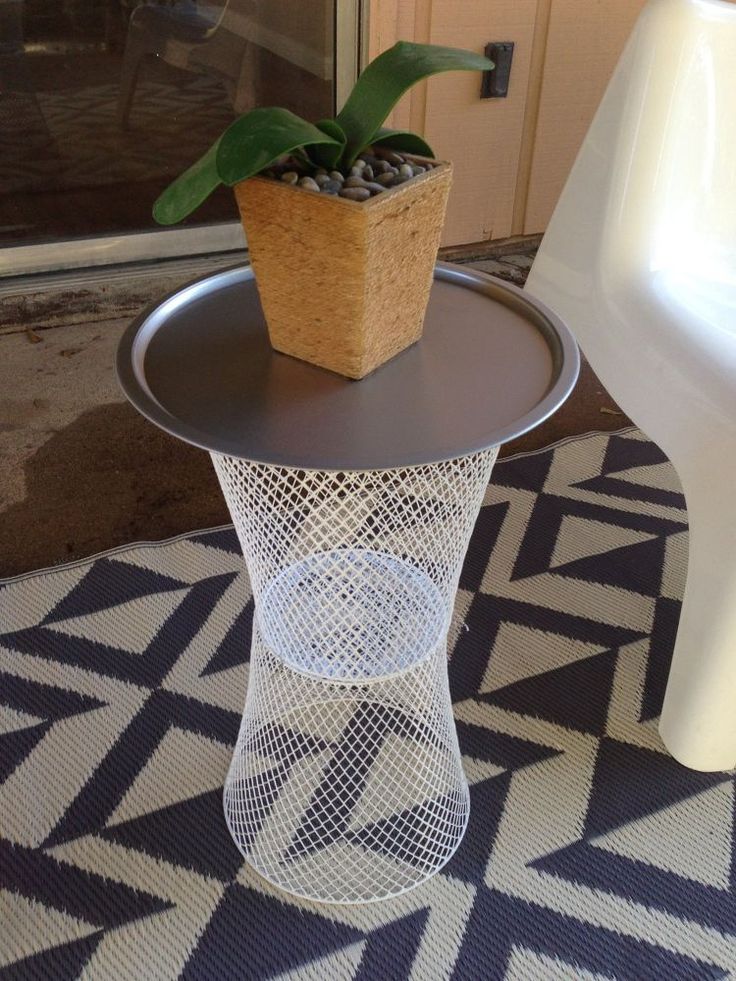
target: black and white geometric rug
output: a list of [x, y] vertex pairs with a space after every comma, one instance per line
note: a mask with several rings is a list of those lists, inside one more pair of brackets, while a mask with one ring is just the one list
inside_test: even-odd
[[155, 545], [138, 545], [0, 584], [0, 979], [282, 979], [290, 981], [433, 981], [437, 979], [704, 979], [736, 976], [736, 849], [734, 845], [734, 774], [689, 772], [667, 755], [656, 729], [682, 594], [687, 548], [686, 513], [674, 472], [656, 446], [631, 429], [618, 434], [595, 434], [497, 464], [464, 568], [450, 643], [450, 673], [457, 725], [472, 797], [471, 823], [459, 852], [435, 878], [402, 897], [365, 906], [328, 907], [282, 895], [245, 866], [223, 823], [221, 792], [244, 701], [252, 602], [234, 531], [228, 526]]

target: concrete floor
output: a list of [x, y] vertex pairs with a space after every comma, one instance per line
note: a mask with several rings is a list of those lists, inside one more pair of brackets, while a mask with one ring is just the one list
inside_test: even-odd
[[[119, 338], [133, 316], [163, 293], [197, 276], [236, 263], [240, 257], [231, 255], [215, 259], [177, 260], [133, 269], [103, 270], [90, 281], [75, 274], [59, 274], [53, 282], [7, 281], [0, 289], [0, 577], [14, 575], [134, 541], [155, 540], [229, 521], [207, 453], [173, 439], [146, 421], [124, 401], [114, 375], [114, 357]], [[618, 429], [629, 422], [607, 395], [587, 365], [568, 404], [535, 432], [505, 448], [507, 454], [546, 445], [567, 435], [599, 429]], [[521, 241], [477, 249], [450, 250], [442, 257], [467, 263], [521, 285], [532, 262], [536, 241]]]

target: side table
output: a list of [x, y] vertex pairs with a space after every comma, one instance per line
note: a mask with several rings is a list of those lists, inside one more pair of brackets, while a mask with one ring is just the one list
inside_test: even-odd
[[442, 264], [437, 267], [423, 339], [359, 383], [271, 351], [251, 269], [243, 266], [207, 277], [175, 292], [135, 321], [121, 340], [117, 368], [122, 387], [133, 404], [155, 424], [210, 453], [245, 556], [255, 601], [250, 677], [240, 733], [224, 789], [225, 818], [237, 847], [261, 875], [290, 893], [325, 902], [356, 904], [397, 895], [427, 879], [449, 860], [462, 839], [469, 815], [469, 795], [453, 720], [446, 665], [447, 639], [461, 566], [500, 444], [533, 428], [558, 408], [575, 384], [579, 365], [577, 346], [558, 319], [522, 291], [473, 271]]

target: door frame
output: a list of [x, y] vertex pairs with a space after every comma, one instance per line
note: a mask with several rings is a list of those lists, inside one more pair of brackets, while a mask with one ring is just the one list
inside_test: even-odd
[[[241, 222], [231, 221], [182, 228], [54, 240], [35, 244], [0, 246], [0, 277], [7, 277], [154, 260], [219, 253], [245, 249], [246, 242]], [[335, 0], [333, 68], [335, 112], [342, 106], [356, 79], [361, 66], [365, 63], [368, 33], [367, 26], [369, 0]]]

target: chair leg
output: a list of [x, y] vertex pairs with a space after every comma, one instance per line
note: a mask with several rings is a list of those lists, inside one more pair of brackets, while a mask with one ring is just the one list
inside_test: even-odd
[[727, 770], [736, 766], [736, 523], [728, 489], [733, 486], [734, 466], [728, 467], [728, 452], [724, 450], [719, 473], [704, 468], [689, 482], [683, 474], [690, 528], [687, 582], [673, 659], [660, 722], [660, 734], [673, 756], [686, 766], [701, 771]]
[[262, 49], [254, 43], [247, 41], [244, 45], [238, 73], [234, 83], [231, 99], [234, 111], [239, 114], [245, 113], [258, 105], [261, 74], [260, 54]]
[[149, 51], [146, 45], [134, 34], [129, 32], [125, 48], [119, 86], [117, 120], [119, 128], [124, 130], [128, 129], [129, 117], [142, 60]]

